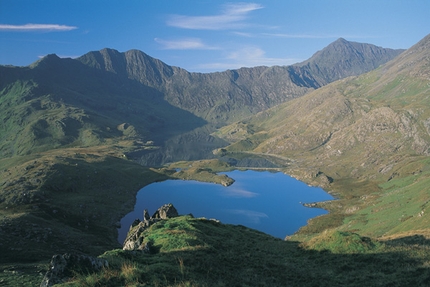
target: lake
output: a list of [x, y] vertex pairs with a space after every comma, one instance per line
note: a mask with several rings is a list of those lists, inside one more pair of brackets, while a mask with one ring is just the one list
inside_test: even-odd
[[137, 218], [142, 219], [144, 209], [148, 209], [150, 216], [163, 204], [172, 203], [181, 215], [191, 213], [196, 217], [214, 218], [224, 223], [243, 225], [283, 239], [297, 231], [301, 227], [307, 224], [308, 219], [327, 213], [327, 211], [317, 208], [307, 208], [301, 204], [335, 199], [321, 188], [311, 187], [302, 182], [280, 172], [256, 171], [249, 170], [245, 171], [236, 171], [224, 173], [234, 179], [235, 183], [228, 187], [210, 183], [204, 183], [195, 181], [171, 180], [154, 183], [144, 187], [138, 192], [136, 204], [133, 211], [126, 215], [121, 221], [118, 240], [122, 244], [132, 222]]

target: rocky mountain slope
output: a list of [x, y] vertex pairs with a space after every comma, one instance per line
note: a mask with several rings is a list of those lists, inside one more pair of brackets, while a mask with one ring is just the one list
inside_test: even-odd
[[[428, 36], [393, 60], [368, 73], [335, 82], [295, 100], [260, 113], [248, 120], [223, 128], [218, 134], [233, 143], [224, 150], [234, 152], [246, 150], [256, 153], [273, 154], [289, 158], [296, 163], [289, 172], [304, 180], [311, 181], [337, 193], [346, 202], [338, 201], [330, 216], [343, 218], [335, 224], [347, 230], [354, 228], [365, 234], [381, 236], [401, 231], [416, 231], [426, 227], [430, 220], [426, 211], [430, 198], [425, 187], [428, 182], [428, 169], [430, 146], [430, 36]], [[389, 213], [392, 208], [403, 211]], [[367, 207], [371, 203], [379, 208]]]
[[[332, 80], [331, 74], [324, 78], [319, 74], [312, 77], [312, 83], [297, 82], [298, 77], [290, 67], [256, 67], [209, 74], [191, 73], [176, 67], [172, 67], [137, 50], [122, 53], [108, 48], [97, 52], [91, 52], [77, 59], [61, 59], [55, 55], [49, 55], [28, 67], [0, 66], [0, 118], [0, 156], [5, 157], [21, 155], [68, 146], [94, 146], [113, 143], [126, 138], [136, 140], [140, 144], [155, 141], [158, 146], [167, 140], [182, 141], [173, 138], [209, 123], [219, 126], [225, 123], [238, 120], [302, 95]], [[360, 68], [353, 72], [348, 71], [350, 65], [344, 66], [349, 52], [352, 60], [359, 52], [346, 48], [356, 44], [339, 40], [320, 52], [335, 54], [339, 51], [333, 47], [344, 47], [338, 57], [333, 57], [330, 65], [321, 57], [313, 57], [312, 63], [329, 68], [339, 77], [373, 69], [375, 65], [397, 55], [399, 51], [375, 47], [369, 44], [359, 44], [379, 53], [363, 54], [369, 56], [352, 62]], [[194, 145], [202, 145], [200, 138], [206, 138], [205, 142], [216, 141], [198, 131], [196, 137], [198, 142]], [[141, 153], [133, 156], [137, 159], [143, 157]], [[158, 154], [151, 157], [162, 158], [166, 156]], [[139, 161], [147, 164], [148, 159]], [[217, 148], [216, 144], [207, 148]], [[306, 74], [315, 72], [310, 70]]]
[[291, 66], [293, 77], [299, 82], [303, 82], [315, 88], [320, 87], [332, 82], [349, 76], [353, 76], [361, 74], [377, 68], [381, 65], [397, 56], [402, 50], [383, 49], [373, 45], [347, 41], [342, 38], [340, 38], [322, 50], [317, 52], [309, 59], [301, 63], [297, 64]]
[[[173, 105], [201, 117], [210, 122], [220, 123], [231, 122], [253, 114], [291, 99], [301, 96], [310, 90], [346, 76], [357, 75], [371, 70], [400, 54], [401, 50], [386, 49], [372, 45], [349, 42], [343, 39], [339, 39], [315, 55], [309, 60], [312, 65], [307, 68], [297, 70], [293, 67], [265, 67], [245, 68], [216, 73], [203, 74], [199, 73], [190, 73], [183, 69], [169, 66], [158, 60], [152, 58], [140, 51], [133, 50], [122, 53], [108, 49], [89, 53], [77, 59], [81, 62], [91, 67], [113, 73], [119, 76], [134, 80], [162, 92], [164, 99]], [[298, 80], [303, 74], [310, 75], [312, 80]], [[296, 66], [303, 67], [305, 64]]]

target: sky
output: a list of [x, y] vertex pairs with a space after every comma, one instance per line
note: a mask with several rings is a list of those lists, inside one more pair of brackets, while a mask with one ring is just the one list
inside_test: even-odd
[[426, 0], [293, 0], [231, 1], [207, 0], [83, 0], [0, 0], [0, 65], [26, 66], [46, 55], [54, 53], [61, 57], [76, 58], [88, 52], [109, 48], [123, 52], [133, 49], [137, 49], [172, 66], [177, 66], [192, 72], [212, 72], [243, 67], [289, 65], [305, 60], [340, 37], [350, 41], [374, 44], [387, 48], [409, 48], [430, 33], [430, 1]]

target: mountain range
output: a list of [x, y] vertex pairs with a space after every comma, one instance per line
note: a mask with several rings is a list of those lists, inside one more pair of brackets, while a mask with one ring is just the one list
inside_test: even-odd
[[[244, 162], [251, 164], [269, 162], [283, 171], [310, 184], [322, 186], [339, 200], [312, 204], [330, 211], [328, 215], [314, 219], [290, 239], [315, 244], [324, 238], [328, 228], [375, 238], [403, 238], [407, 233], [427, 237], [429, 220], [426, 211], [429, 198], [426, 186], [429, 182], [430, 122], [429, 96], [430, 86], [430, 35], [407, 50], [395, 50], [339, 39], [303, 62], [289, 66], [243, 68], [214, 73], [191, 73], [178, 67], [170, 66], [135, 49], [122, 53], [112, 49], [90, 52], [76, 59], [62, 59], [52, 53], [27, 67], [0, 66], [0, 167], [3, 172], [0, 176], [0, 201], [3, 263], [45, 259], [55, 253], [74, 251], [96, 254], [116, 247], [116, 222], [132, 207], [137, 189], [151, 182], [174, 177], [174, 171], [161, 164], [183, 160], [200, 160], [196, 173]], [[37, 239], [29, 251], [23, 238]]]

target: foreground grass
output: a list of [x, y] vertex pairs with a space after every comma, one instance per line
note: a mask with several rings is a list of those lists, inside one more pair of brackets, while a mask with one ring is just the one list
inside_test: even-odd
[[110, 262], [110, 267], [94, 274], [75, 272], [75, 277], [60, 286], [240, 286], [362, 286], [366, 284], [373, 286], [424, 286], [430, 283], [430, 247], [428, 238], [418, 244], [403, 238], [378, 242], [352, 233], [329, 232], [320, 236], [325, 237], [305, 245], [295, 241], [284, 241], [242, 226], [225, 225], [215, 221], [182, 216], [157, 223], [145, 232], [146, 239], [154, 244], [154, 254], [143, 254], [120, 250], [108, 251], [101, 256]]
[[[52, 150], [53, 151], [27, 156], [9, 158], [0, 160], [0, 229], [0, 270], [6, 270], [0, 273], [0, 286], [38, 286], [51, 257], [55, 254], [74, 252], [98, 255], [107, 250], [120, 247], [117, 238], [118, 221], [134, 206], [136, 192], [146, 184], [167, 178], [167, 176], [124, 159], [109, 155], [97, 148]], [[108, 152], [115, 152], [110, 148]]]

